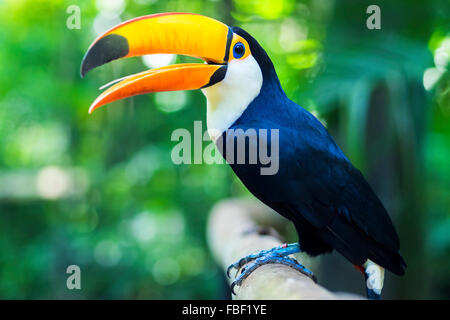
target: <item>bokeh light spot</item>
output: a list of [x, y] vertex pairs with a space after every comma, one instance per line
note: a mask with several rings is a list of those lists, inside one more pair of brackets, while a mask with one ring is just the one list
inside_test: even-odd
[[122, 253], [120, 248], [116, 242], [109, 240], [104, 240], [98, 244], [95, 248], [94, 253], [95, 258], [98, 264], [105, 267], [110, 267], [116, 265], [119, 261], [121, 259]]
[[177, 261], [171, 258], [164, 258], [157, 260], [153, 266], [152, 273], [153, 271], [153, 276], [156, 282], [162, 285], [168, 285], [172, 284], [178, 280], [180, 272], [180, 267]]
[[51, 166], [43, 169], [39, 172], [36, 181], [36, 185], [39, 195], [47, 199], [56, 199], [61, 197], [69, 190], [70, 184], [70, 178], [68, 174], [63, 169], [56, 167]]

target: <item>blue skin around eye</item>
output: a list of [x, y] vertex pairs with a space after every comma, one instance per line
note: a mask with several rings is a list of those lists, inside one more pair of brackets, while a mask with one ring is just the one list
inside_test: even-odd
[[245, 51], [245, 46], [240, 42], [238, 43], [236, 43], [233, 49], [233, 54], [234, 58], [238, 59], [242, 57], [244, 55]]

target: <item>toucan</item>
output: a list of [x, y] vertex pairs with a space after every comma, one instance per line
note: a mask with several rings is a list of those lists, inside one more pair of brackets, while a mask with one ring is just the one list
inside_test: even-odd
[[[115, 59], [158, 53], [185, 55], [202, 59], [202, 63], [177, 64], [149, 70], [116, 80], [91, 104], [89, 112], [118, 99], [151, 92], [200, 89], [207, 98], [206, 112], [208, 132], [236, 175], [254, 196], [293, 223], [298, 234], [298, 243], [286, 244], [244, 257], [230, 266], [227, 271], [247, 265], [233, 282], [232, 289], [243, 281], [253, 270], [266, 263], [283, 263], [313, 278], [314, 274], [288, 255], [299, 252], [315, 256], [336, 250], [352, 263], [365, 277], [367, 298], [380, 300], [385, 268], [397, 275], [403, 275], [407, 266], [399, 251], [399, 237], [385, 208], [359, 170], [353, 166], [319, 120], [306, 110], [289, 99], [282, 88], [273, 64], [267, 53], [253, 37], [241, 28], [229, 26], [209, 17], [188, 13], [160, 13], [131, 19], [112, 28], [97, 38], [89, 47], [82, 61], [81, 70], [82, 78], [89, 71]], [[244, 152], [266, 148], [277, 151], [278, 163], [277, 172], [263, 175], [261, 170], [267, 163], [260, 160], [250, 162], [246, 152], [243, 161], [235, 161], [237, 147], [228, 143], [244, 136]], [[233, 156], [228, 157], [230, 150]]]

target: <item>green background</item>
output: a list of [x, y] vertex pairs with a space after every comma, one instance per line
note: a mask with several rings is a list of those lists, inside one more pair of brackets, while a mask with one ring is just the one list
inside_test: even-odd
[[[137, 16], [160, 12], [177, 11], [199, 13], [245, 29], [259, 41], [273, 60], [281, 82], [288, 96], [321, 119], [355, 165], [361, 169], [391, 214], [400, 234], [402, 252], [409, 266], [404, 278], [387, 275], [386, 298], [450, 298], [450, 110], [449, 73], [450, 41], [449, 2], [445, 0], [425, 1], [333, 1], [329, 0], [225, 1], [198, 0], [72, 1], [2, 0], [0, 7], [0, 298], [9, 299], [135, 299], [220, 299], [230, 297], [222, 271], [214, 262], [207, 248], [205, 232], [209, 210], [217, 201], [229, 197], [249, 195], [227, 165], [173, 165], [170, 157], [173, 146], [170, 135], [176, 128], [186, 128], [192, 132], [194, 120], [205, 120], [205, 99], [200, 91], [160, 93], [125, 99], [88, 115], [88, 107], [99, 93], [98, 87], [116, 78], [148, 69], [141, 58], [126, 59], [101, 67], [80, 79], [79, 68], [84, 52], [99, 33], [120, 22]], [[322, 260], [320, 283], [333, 290], [363, 293], [363, 281], [354, 269], [336, 254]], [[82, 272], [82, 290], [66, 289], [66, 267], [72, 264], [80, 265]], [[381, 30], [368, 30], [366, 9], [372, 3], [381, 7]], [[66, 23], [70, 15], [66, 11], [71, 4], [81, 8], [81, 29], [68, 29]], [[176, 62], [195, 61], [191, 58], [177, 57]]]

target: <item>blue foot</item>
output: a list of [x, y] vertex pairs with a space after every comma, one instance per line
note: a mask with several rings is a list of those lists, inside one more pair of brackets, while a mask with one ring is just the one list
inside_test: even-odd
[[315, 282], [317, 282], [316, 278], [312, 272], [299, 263], [295, 259], [287, 257], [287, 256], [301, 251], [300, 247], [298, 243], [286, 244], [267, 250], [260, 251], [259, 253], [249, 255], [228, 266], [227, 273], [228, 278], [231, 270], [234, 268], [238, 270], [244, 265], [249, 262], [254, 261], [244, 268], [239, 276], [232, 282], [231, 289], [232, 293], [235, 294], [234, 289], [236, 285], [240, 286], [243, 280], [247, 278], [254, 270], [263, 265], [271, 263], [277, 263], [286, 265], [302, 273], [309, 277]]

